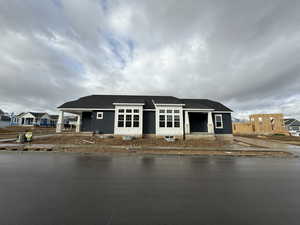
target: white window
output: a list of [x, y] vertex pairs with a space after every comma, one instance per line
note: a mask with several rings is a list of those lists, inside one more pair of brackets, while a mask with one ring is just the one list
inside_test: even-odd
[[118, 112], [118, 118], [117, 123], [118, 127], [122, 128], [126, 127], [127, 128], [135, 127], [136, 128], [140, 127], [140, 122], [139, 109], [119, 109]]
[[103, 119], [103, 112], [97, 112], [97, 119]]
[[179, 128], [180, 126], [180, 110], [164, 109], [160, 109], [159, 112], [159, 127], [162, 128]]
[[216, 116], [215, 114], [215, 128], [223, 128], [223, 122], [222, 115], [221, 114], [217, 114]]

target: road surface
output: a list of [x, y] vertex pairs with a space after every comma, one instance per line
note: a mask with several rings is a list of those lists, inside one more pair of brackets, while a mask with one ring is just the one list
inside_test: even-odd
[[0, 224], [11, 225], [31, 225], [35, 224], [44, 225], [95, 225], [100, 224], [123, 225], [187, 225], [191, 224], [204, 225], [219, 225], [248, 224], [263, 225], [268, 224], [277, 225], [298, 225], [300, 220], [300, 159], [224, 157], [160, 156], [132, 156], [37, 152], [0, 152]]

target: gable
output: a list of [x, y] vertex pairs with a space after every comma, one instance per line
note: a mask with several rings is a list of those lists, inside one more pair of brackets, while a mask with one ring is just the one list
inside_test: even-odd
[[21, 118], [35, 118], [35, 116], [30, 112], [26, 113], [24, 113], [24, 114], [19, 117]]

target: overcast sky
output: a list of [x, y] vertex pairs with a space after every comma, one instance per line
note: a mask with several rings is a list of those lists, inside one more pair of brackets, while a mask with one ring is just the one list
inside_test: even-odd
[[57, 106], [67, 101], [91, 94], [140, 94], [171, 95], [188, 98], [207, 98], [220, 101], [234, 110], [236, 117], [244, 117], [251, 113], [261, 113], [282, 112], [288, 117], [300, 117], [300, 0], [272, 0], [268, 1], [256, 0], [238, 1], [188, 0], [183, 1], [167, 0], [36, 0], [0, 0], [0, 108], [8, 112], [35, 111], [55, 112]]

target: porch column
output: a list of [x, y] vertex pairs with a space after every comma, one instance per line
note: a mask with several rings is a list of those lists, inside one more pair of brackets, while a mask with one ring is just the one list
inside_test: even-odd
[[185, 134], [190, 134], [190, 127], [189, 116], [187, 111], [185, 111]]
[[214, 127], [212, 115], [212, 112], [208, 112], [208, 120], [207, 125], [208, 129], [208, 133], [214, 134]]
[[61, 133], [64, 126], [64, 113], [65, 112], [61, 111], [60, 110], [58, 120], [56, 126], [56, 131], [57, 133]]
[[76, 128], [76, 132], [78, 133], [82, 130], [80, 129], [81, 127], [82, 114], [80, 113], [77, 118]]

